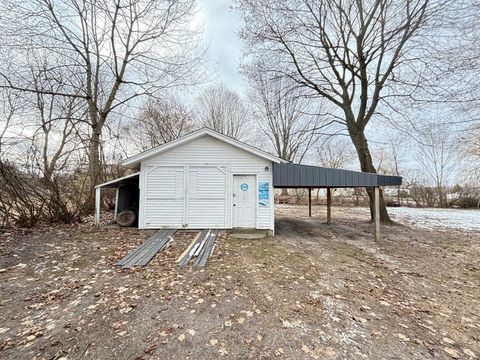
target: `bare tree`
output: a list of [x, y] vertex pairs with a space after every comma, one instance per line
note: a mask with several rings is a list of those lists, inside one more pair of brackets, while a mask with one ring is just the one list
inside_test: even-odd
[[85, 198], [84, 187], [85, 181], [73, 175], [73, 169], [76, 164], [74, 155], [84, 151], [82, 141], [77, 135], [82, 125], [81, 120], [85, 115], [84, 102], [77, 98], [52, 95], [58, 87], [58, 82], [46, 77], [43, 70], [35, 72], [36, 68], [32, 68], [33, 83], [36, 90], [33, 96], [26, 98], [22, 115], [23, 122], [29, 125], [25, 132], [18, 135], [24, 138], [16, 141], [23, 146], [12, 146], [10, 151], [3, 153], [0, 159], [0, 224], [7, 225], [33, 226], [40, 221], [64, 222], [69, 223], [79, 218]]
[[475, 179], [475, 183], [479, 183], [478, 179], [480, 179], [480, 125], [475, 125], [467, 129], [467, 134], [461, 137], [461, 146], [462, 154], [468, 159], [472, 159], [469, 163], [468, 169], [466, 169], [466, 172], [471, 179]]
[[78, 134], [83, 124], [86, 112], [83, 101], [75, 96], [67, 97], [56, 95], [66, 81], [60, 79], [61, 74], [57, 72], [54, 79], [50, 77], [46, 67], [49, 65], [45, 63], [31, 67], [33, 88], [35, 91], [28, 107], [33, 107], [31, 128], [35, 128], [33, 135], [27, 137], [31, 143], [34, 157], [38, 157], [35, 161], [43, 179], [47, 182], [53, 182], [55, 174], [67, 167], [69, 158], [74, 152], [82, 150], [83, 144]]
[[5, 147], [6, 148], [10, 143], [7, 138], [7, 133], [10, 129], [12, 125], [12, 121], [14, 116], [18, 109], [18, 105], [19, 99], [18, 94], [16, 94], [10, 89], [1, 89], [0, 95], [2, 100], [0, 104], [0, 160], [6, 151]]
[[254, 113], [255, 117], [264, 137], [268, 139], [277, 156], [288, 161], [302, 162], [307, 153], [312, 150], [321, 135], [325, 133], [328, 123], [320, 112], [320, 108], [314, 104], [302, 94], [302, 89], [290, 83], [285, 79], [266, 79], [261, 73], [249, 75], [252, 90], [250, 98], [251, 102], [254, 106]]
[[[389, 172], [397, 176], [401, 176], [400, 165], [400, 159], [403, 153], [402, 148], [405, 143], [405, 139], [401, 136], [397, 136], [397, 137], [390, 140], [389, 148], [392, 162], [392, 166], [393, 172]], [[397, 201], [399, 205], [401, 202], [401, 185], [397, 185]]]
[[352, 163], [352, 159], [354, 154], [351, 145], [346, 137], [327, 137], [317, 148], [317, 163], [321, 166], [332, 168], [343, 168]]
[[427, 181], [426, 185], [433, 184], [435, 189], [439, 207], [447, 207], [448, 203], [446, 193], [446, 188], [448, 184], [452, 179], [454, 172], [458, 165], [458, 147], [456, 141], [451, 137], [452, 131], [441, 129], [435, 126], [430, 126], [423, 130], [422, 141], [419, 145], [417, 156], [417, 163], [421, 166], [420, 170], [424, 175]]
[[146, 103], [140, 113], [137, 121], [129, 125], [124, 129], [128, 134], [128, 136], [134, 143], [139, 150], [143, 151], [176, 139], [185, 134], [195, 129], [195, 124], [192, 113], [182, 104], [178, 101], [173, 99], [161, 99], [157, 100], [151, 100]]
[[70, 74], [66, 82], [62, 78], [61, 87], [45, 94], [78, 98], [84, 101], [87, 111], [84, 121], [88, 124], [89, 170], [92, 188], [99, 181], [101, 174], [100, 154], [102, 132], [113, 112], [120, 113], [123, 106], [130, 103], [140, 96], [157, 96], [161, 90], [183, 85], [190, 80], [201, 55], [196, 50], [197, 39], [196, 30], [191, 27], [191, 19], [195, 11], [195, 0], [168, 1], [162, 0], [37, 0], [27, 3], [17, 0], [4, 0], [0, 6], [1, 20], [0, 30], [4, 49], [9, 55], [4, 57], [9, 60], [0, 71], [3, 82], [2, 86], [26, 92], [36, 92], [32, 78], [24, 65], [32, 54], [48, 55], [49, 66], [45, 68], [45, 76], [54, 79], [59, 70]]
[[[241, 35], [247, 42], [251, 57], [265, 59], [261, 70], [274, 76], [287, 76], [316, 95], [328, 100], [337, 110], [333, 115], [338, 123], [345, 126], [356, 150], [362, 171], [376, 173], [366, 134], [366, 130], [372, 119], [379, 115], [379, 106], [392, 106], [391, 99], [396, 93], [398, 83], [417, 85], [419, 79], [408, 75], [418, 55], [418, 44], [416, 40], [421, 34], [429, 15], [434, 9], [428, 0], [404, 0], [400, 1], [380, 0], [362, 1], [344, 0], [236, 0], [237, 8], [243, 16], [246, 24]], [[391, 222], [382, 195], [380, 207], [382, 221]], [[367, 189], [369, 195], [371, 212], [373, 217], [374, 199], [373, 189]]]
[[[354, 159], [354, 152], [348, 138], [344, 136], [327, 136], [318, 145], [316, 149], [316, 157], [315, 162], [321, 166], [331, 168], [344, 168], [352, 163], [352, 159]], [[361, 192], [359, 188], [354, 188], [352, 192], [355, 197], [355, 204], [358, 205]], [[320, 189], [317, 189], [316, 196], [319, 200]], [[333, 193], [335, 193], [335, 189], [333, 189]]]
[[226, 135], [236, 139], [244, 139], [248, 131], [249, 113], [241, 97], [233, 91], [227, 88], [225, 84], [219, 84], [208, 88], [198, 97], [197, 102], [196, 111], [200, 124]]

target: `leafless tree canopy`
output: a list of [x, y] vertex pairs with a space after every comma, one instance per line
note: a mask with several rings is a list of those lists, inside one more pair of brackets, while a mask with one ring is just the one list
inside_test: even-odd
[[[8, 60], [0, 65], [1, 86], [32, 93], [39, 93], [31, 69], [52, 83], [52, 89], [42, 89], [43, 94], [82, 99], [87, 110], [86, 116], [82, 119], [88, 126], [89, 165], [91, 184], [97, 183], [101, 174], [100, 157], [101, 137], [108, 118], [115, 113], [120, 113], [123, 106], [130, 103], [139, 96], [156, 96], [162, 90], [181, 86], [191, 79], [199, 59], [196, 32], [191, 26], [191, 18], [195, 11], [195, 0], [168, 1], [164, 0], [37, 0], [30, 2], [7, 0], [0, 5], [1, 19], [1, 38], [3, 46], [3, 57]], [[43, 59], [41, 68], [34, 68], [38, 61], [31, 61], [39, 58]]]
[[249, 117], [249, 113], [242, 99], [238, 94], [231, 90], [224, 84], [219, 84], [208, 88], [197, 98], [197, 114], [200, 124], [210, 128], [233, 138], [240, 139], [245, 139], [248, 131]]
[[[135, 107], [148, 98], [161, 98], [166, 90], [173, 91], [202, 80], [196, 72], [204, 54], [199, 47], [198, 29], [192, 26], [192, 19], [196, 12], [195, 0], [36, 0], [32, 1], [7, 0], [0, 2], [0, 56], [0, 89], [6, 96], [2, 106], [4, 118], [0, 119], [0, 159], [2, 170], [1, 208], [8, 223], [27, 223], [32, 226], [38, 219], [72, 221], [93, 207], [92, 188], [106, 176], [119, 172], [115, 165], [106, 166], [105, 159], [118, 159], [114, 153], [118, 142], [118, 124], [127, 112], [136, 114]], [[27, 198], [30, 210], [23, 212]], [[12, 191], [17, 186], [21, 191]]]
[[[428, 0], [405, 0], [401, 1], [379, 0], [360, 1], [352, 0], [295, 0], [285, 1], [263, 0], [237, 0], [237, 8], [243, 16], [246, 24], [243, 31], [243, 38], [248, 42], [251, 56], [265, 59], [261, 70], [273, 76], [286, 76], [318, 96], [328, 100], [337, 109], [332, 114], [338, 123], [346, 127], [357, 152], [362, 171], [376, 172], [366, 137], [366, 128], [373, 117], [379, 113], [379, 105], [390, 106], [391, 91], [399, 82], [407, 85], [412, 76], [403, 76], [413, 64], [418, 54], [415, 50], [416, 40], [434, 9], [429, 6]], [[383, 221], [390, 221], [383, 200], [381, 206], [381, 217]], [[373, 204], [373, 192], [369, 191], [372, 208]]]
[[192, 112], [184, 105], [175, 99], [159, 99], [149, 101], [145, 104], [140, 112], [137, 120], [134, 125], [129, 125], [124, 130], [129, 138], [134, 142], [136, 148], [141, 151], [146, 150], [176, 139], [183, 135], [194, 130], [196, 127]]
[[321, 109], [304, 96], [301, 88], [283, 78], [271, 79], [266, 78], [260, 73], [254, 73], [249, 75], [252, 90], [250, 100], [254, 108], [254, 117], [264, 136], [269, 142], [277, 156], [288, 161], [302, 162], [306, 154], [313, 149], [319, 138], [326, 130], [328, 123], [321, 113]]
[[419, 147], [417, 155], [417, 161], [421, 168], [422, 172], [426, 177], [426, 183], [434, 186], [436, 190], [436, 194], [439, 207], [447, 207], [447, 201], [445, 189], [451, 179], [453, 172], [458, 165], [458, 146], [451, 136], [451, 132], [445, 132], [441, 130], [431, 127], [423, 131], [422, 142]]
[[351, 145], [346, 137], [330, 137], [321, 143], [320, 143], [317, 149], [317, 162], [320, 166], [332, 168], [344, 168], [351, 164], [352, 160], [353, 150], [351, 147]]

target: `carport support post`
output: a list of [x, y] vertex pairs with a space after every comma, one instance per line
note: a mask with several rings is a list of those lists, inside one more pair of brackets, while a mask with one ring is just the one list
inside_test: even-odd
[[380, 210], [379, 191], [379, 187], [375, 187], [375, 210], [374, 215], [375, 235], [375, 241], [380, 241], [381, 236], [380, 231]]
[[311, 195], [311, 188], [308, 188], [308, 201], [309, 213], [309, 217], [312, 217], [312, 212]]
[[119, 192], [120, 187], [117, 187], [116, 190], [115, 205], [114, 216], [114, 220], [116, 220], [117, 219], [118, 211]]
[[331, 222], [331, 189], [329, 188], [325, 189], [327, 190], [327, 224], [330, 224]]
[[95, 225], [98, 226], [99, 226], [100, 222], [100, 207], [101, 193], [101, 189], [102, 188], [99, 187], [95, 188]]

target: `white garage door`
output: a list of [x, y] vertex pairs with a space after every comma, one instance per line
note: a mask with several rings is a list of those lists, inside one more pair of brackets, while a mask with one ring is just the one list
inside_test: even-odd
[[146, 179], [145, 184], [146, 188], [145, 199], [145, 210], [144, 214], [146, 227], [154, 228], [159, 227], [171, 227], [176, 228], [181, 227], [184, 223], [184, 211], [185, 207], [184, 186], [184, 167], [152, 167], [146, 169], [145, 174]]
[[146, 173], [146, 181], [147, 191], [145, 213], [146, 227], [153, 228], [157, 227], [222, 228], [227, 227], [227, 183], [226, 168], [218, 166], [190, 166], [186, 167], [158, 167]]
[[227, 192], [226, 170], [224, 167], [210, 166], [197, 167], [191, 166], [188, 168], [187, 195], [187, 223], [189, 228], [214, 228], [226, 226], [226, 208]]

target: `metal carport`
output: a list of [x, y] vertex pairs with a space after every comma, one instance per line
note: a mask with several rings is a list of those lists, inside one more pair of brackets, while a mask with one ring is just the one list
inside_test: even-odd
[[402, 184], [402, 178], [397, 176], [391, 176], [362, 172], [298, 164], [288, 163], [273, 163], [273, 188], [307, 188], [309, 195], [309, 216], [311, 216], [311, 190], [315, 188], [323, 188], [327, 189], [327, 223], [330, 223], [331, 217], [331, 188], [340, 188], [371, 187], [375, 188], [375, 215], [374, 219], [375, 225], [375, 236], [376, 240], [380, 239], [379, 191], [381, 186], [397, 186]]
[[138, 207], [139, 191], [139, 172], [138, 172], [121, 177], [95, 186], [95, 224], [99, 226], [100, 220], [101, 198], [101, 190], [104, 188], [116, 188], [116, 197], [114, 218], [116, 219], [118, 213], [122, 212], [124, 210], [134, 207]]

